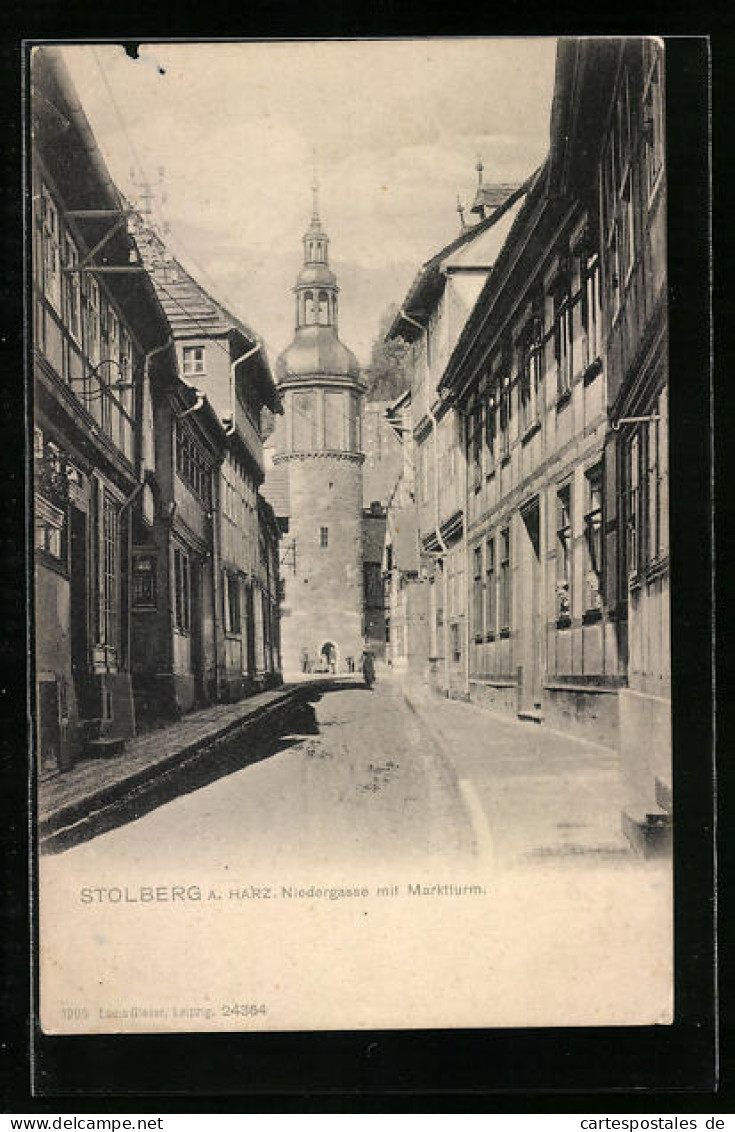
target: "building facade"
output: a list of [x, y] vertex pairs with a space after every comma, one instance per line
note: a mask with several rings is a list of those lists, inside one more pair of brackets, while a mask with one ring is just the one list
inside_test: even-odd
[[137, 510], [151, 511], [151, 489], [143, 474], [141, 435], [143, 388], [146, 381], [164, 379], [174, 365], [166, 319], [126, 228], [127, 206], [112, 183], [66, 69], [56, 49], [34, 49], [31, 68], [32, 168], [32, 360], [35, 383], [34, 430], [35, 665], [37, 682], [38, 762], [41, 774], [68, 769], [80, 755], [110, 753], [136, 731], [132, 679], [132, 534]]
[[473, 698], [620, 747], [626, 798], [624, 824], [632, 840], [653, 841], [666, 829], [671, 809], [668, 517], [667, 348], [663, 54], [657, 40], [563, 40], [559, 43], [549, 159], [533, 186], [448, 364], [442, 386], [463, 421], [467, 474], [466, 492], [470, 661], [468, 687]]
[[439, 396], [439, 387], [453, 349], [486, 278], [525, 197], [527, 185], [497, 191], [491, 211], [472, 227], [464, 227], [459, 237], [424, 264], [409, 291], [386, 337], [400, 337], [411, 345], [408, 365], [411, 381], [410, 395], [419, 549], [425, 562], [428, 634], [427, 672], [433, 684], [446, 692], [463, 687], [466, 682], [467, 599], [464, 530], [465, 471], [461, 423], [446, 399]]
[[[173, 586], [171, 600], [161, 611], [171, 618], [168, 632], [160, 638], [162, 679], [172, 690], [168, 705], [175, 714], [205, 702], [234, 701], [280, 679], [280, 642], [272, 637], [280, 625], [270, 606], [278, 590], [278, 576], [274, 575], [273, 524], [258, 491], [264, 479], [262, 410], [278, 415], [282, 411], [265, 352], [254, 332], [219, 303], [169, 254], [156, 234], [146, 230], [139, 237], [143, 256], [172, 329], [178, 370], [177, 389], [161, 389], [153, 399], [156, 424], [155, 466], [162, 506], [159, 515], [161, 531], [173, 532], [177, 543], [166, 556]], [[140, 655], [147, 669], [153, 662], [150, 654]], [[148, 685], [148, 672], [141, 672], [141, 684]]]
[[359, 662], [363, 647], [363, 512], [361, 426], [363, 389], [357, 358], [341, 343], [338, 333], [338, 284], [328, 260], [328, 237], [320, 221], [315, 189], [312, 222], [303, 238], [304, 262], [295, 285], [296, 311], [294, 340], [276, 362], [277, 387], [284, 404], [284, 419], [273, 435], [273, 468], [277, 478], [285, 477], [282, 494], [288, 501], [288, 531], [284, 538], [282, 623], [284, 668], [289, 671], [312, 670], [348, 671]]
[[414, 447], [411, 423], [411, 398], [409, 390], [394, 402], [386, 413], [386, 419], [401, 446], [403, 457], [401, 472], [391, 495], [387, 511], [383, 566], [383, 578], [386, 626], [386, 659], [394, 670], [422, 678], [425, 674], [429, 649], [429, 616], [426, 591], [429, 584], [431, 559], [420, 554], [418, 518], [415, 502]]

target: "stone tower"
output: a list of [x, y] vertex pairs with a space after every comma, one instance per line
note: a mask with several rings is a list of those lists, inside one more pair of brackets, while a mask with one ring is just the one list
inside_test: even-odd
[[289, 529], [284, 541], [289, 549], [289, 567], [283, 570], [282, 641], [284, 671], [300, 670], [306, 652], [314, 667], [331, 658], [336, 672], [347, 671], [349, 657], [359, 664], [363, 634], [362, 489], [361, 415], [364, 390], [356, 358], [338, 337], [338, 284], [328, 262], [328, 237], [319, 217], [317, 188], [314, 184], [312, 221], [303, 238], [304, 262], [295, 284], [295, 338], [276, 363], [276, 377], [284, 408], [280, 442], [273, 463], [288, 475]]

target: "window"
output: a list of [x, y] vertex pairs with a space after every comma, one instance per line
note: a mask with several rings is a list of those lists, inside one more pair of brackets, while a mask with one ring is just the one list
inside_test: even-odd
[[66, 269], [64, 280], [65, 305], [64, 317], [65, 323], [70, 334], [77, 344], [81, 345], [82, 338], [81, 315], [81, 294], [80, 275], [77, 269], [79, 264], [79, 256], [78, 251], [71, 237], [67, 234], [64, 241], [64, 265]]
[[347, 400], [344, 394], [326, 391], [324, 396], [325, 414], [325, 446], [328, 450], [339, 451], [345, 450], [346, 442], [347, 422], [345, 412]]
[[483, 589], [482, 566], [482, 546], [477, 546], [473, 551], [474, 572], [473, 577], [473, 601], [472, 622], [475, 641], [479, 643], [483, 638]]
[[633, 180], [633, 171], [627, 175], [626, 183], [621, 198], [621, 229], [619, 254], [624, 263], [624, 278], [627, 285], [635, 265], [636, 251], [635, 218]]
[[90, 366], [93, 368], [98, 365], [101, 359], [100, 346], [100, 297], [99, 286], [92, 274], [88, 273], [86, 277], [84, 312], [84, 325], [85, 347]]
[[470, 482], [475, 491], [479, 490], [482, 482], [483, 405], [476, 394], [470, 402], [467, 418], [467, 438], [466, 451], [470, 476]]
[[664, 155], [664, 120], [662, 78], [662, 62], [660, 48], [649, 40], [644, 42], [645, 70], [643, 97], [643, 112], [644, 156], [647, 190], [649, 198], [656, 188], [663, 165]]
[[241, 629], [240, 606], [240, 586], [239, 577], [235, 574], [224, 572], [225, 628], [226, 633], [236, 635], [240, 633]]
[[640, 568], [640, 545], [641, 511], [640, 473], [641, 453], [640, 433], [636, 431], [632, 436], [628, 445], [626, 465], [627, 498], [626, 515], [627, 537], [627, 564], [628, 574], [630, 578], [636, 577]]
[[542, 377], [543, 353], [541, 322], [536, 317], [525, 330], [521, 340], [520, 353], [520, 381], [521, 427], [524, 433], [536, 424], [539, 418], [538, 395]]
[[510, 379], [507, 375], [503, 377], [500, 392], [500, 448], [501, 460], [509, 458], [510, 448], [511, 393], [510, 384]]
[[51, 503], [40, 495], [36, 495], [34, 502], [35, 549], [42, 552], [59, 562], [65, 560], [65, 511]]
[[601, 597], [602, 557], [603, 548], [602, 529], [603, 517], [602, 494], [602, 468], [598, 465], [587, 473], [587, 510], [585, 516], [585, 535], [586, 551], [585, 574], [585, 611], [599, 610], [602, 604]]
[[489, 395], [485, 409], [485, 460], [486, 476], [489, 477], [494, 473], [495, 465], [496, 411], [497, 413], [496, 395], [494, 389]]
[[457, 664], [461, 659], [460, 627], [458, 623], [454, 622], [450, 626], [451, 636], [452, 659]]
[[147, 555], [139, 555], [134, 557], [133, 564], [133, 604], [137, 607], [154, 607], [156, 603], [156, 561], [155, 556]]
[[557, 292], [554, 297], [554, 329], [553, 333], [555, 357], [557, 369], [557, 393], [560, 398], [570, 392], [573, 376], [573, 327], [572, 322], [573, 310], [570, 287], [568, 280]]
[[43, 290], [46, 297], [57, 312], [61, 312], [60, 234], [59, 227], [58, 211], [47, 188], [43, 185], [41, 195], [42, 236], [43, 252]]
[[103, 487], [101, 494], [100, 536], [100, 597], [98, 627], [100, 644], [116, 648], [118, 637], [119, 591], [120, 572], [119, 563], [119, 507], [113, 497]]
[[324, 548], [328, 547], [328, 527], [322, 526], [320, 529], [320, 546]]
[[322, 290], [318, 295], [318, 324], [324, 326], [328, 326], [330, 321], [329, 312], [329, 297], [327, 292]]
[[118, 395], [123, 408], [128, 414], [132, 414], [133, 394], [132, 384], [133, 380], [133, 353], [131, 340], [127, 332], [123, 329], [120, 334], [120, 349], [119, 360], [120, 366]]
[[511, 599], [510, 576], [511, 557], [510, 542], [510, 528], [505, 528], [500, 535], [500, 582], [499, 605], [500, 627], [501, 633], [508, 634], [510, 630], [511, 614]]
[[316, 306], [313, 292], [309, 290], [304, 293], [304, 309], [305, 315], [304, 320], [307, 325], [315, 324], [317, 320], [316, 315]]
[[[212, 500], [212, 469], [208, 461], [185, 427], [178, 423], [176, 430], [176, 470], [179, 477], [207, 508], [211, 508]], [[225, 494], [224, 509], [230, 518], [234, 518], [234, 489], [230, 483], [225, 485]]]
[[654, 418], [647, 425], [647, 467], [646, 504], [648, 520], [647, 551], [647, 561], [656, 563], [668, 550], [667, 458], [665, 430], [665, 421], [666, 409], [664, 392], [659, 397], [653, 407]]
[[201, 375], [205, 373], [205, 350], [204, 346], [183, 346], [183, 371], [185, 376]]
[[607, 252], [607, 280], [612, 308], [612, 316], [614, 320], [620, 312], [621, 300], [620, 296], [622, 280], [621, 275], [620, 243], [617, 223], [613, 223], [611, 230]]
[[312, 393], [304, 392], [292, 394], [293, 432], [293, 446], [295, 451], [311, 451], [317, 448], [316, 396]]
[[598, 358], [601, 349], [599, 257], [595, 252], [584, 257], [582, 271], [583, 285], [582, 315], [584, 347], [584, 364], [586, 369]]
[[489, 537], [486, 543], [485, 576], [485, 632], [487, 640], [493, 640], [495, 636], [496, 609], [495, 604], [495, 544], [494, 537]]
[[175, 627], [179, 632], [188, 633], [190, 629], [190, 565], [188, 553], [179, 548], [174, 548], [174, 621]]
[[571, 517], [571, 484], [566, 484], [557, 493], [556, 513], [557, 517], [556, 582], [556, 607], [558, 627], [567, 627], [571, 622], [571, 589], [572, 524]]

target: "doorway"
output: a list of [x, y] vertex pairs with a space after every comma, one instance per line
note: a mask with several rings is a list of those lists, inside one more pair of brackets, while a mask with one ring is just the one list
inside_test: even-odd
[[520, 566], [521, 604], [520, 608], [521, 624], [519, 660], [521, 667], [520, 707], [522, 711], [538, 711], [541, 707], [542, 649], [543, 634], [541, 591], [540, 550], [540, 512], [539, 497], [535, 496], [521, 511], [522, 520]]

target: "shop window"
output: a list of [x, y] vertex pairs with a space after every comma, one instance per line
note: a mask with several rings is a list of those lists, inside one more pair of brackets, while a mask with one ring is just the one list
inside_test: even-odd
[[587, 507], [585, 518], [586, 567], [585, 572], [585, 611], [593, 611], [601, 609], [601, 588], [603, 543], [602, 530], [603, 520], [602, 471], [599, 465], [587, 473], [586, 479], [587, 499]]
[[133, 586], [133, 605], [137, 608], [155, 608], [157, 599], [156, 568], [156, 558], [152, 555], [136, 555], [133, 560], [133, 574], [132, 578]]
[[457, 664], [461, 659], [461, 644], [460, 625], [454, 621], [450, 626], [451, 638], [452, 659]]
[[118, 643], [118, 634], [120, 606], [120, 549], [119, 526], [119, 503], [103, 488], [101, 492], [101, 504], [99, 521], [100, 543], [99, 541], [100, 585], [99, 592], [100, 598], [98, 622], [98, 639], [100, 644], [116, 648]]
[[483, 638], [483, 593], [482, 546], [473, 549], [473, 599], [472, 622], [475, 642], [480, 643]]
[[489, 537], [486, 542], [485, 595], [485, 631], [487, 640], [494, 640], [496, 623], [495, 566], [495, 542], [494, 537]]
[[556, 603], [557, 625], [560, 628], [568, 627], [571, 622], [571, 589], [572, 543], [571, 494], [571, 484], [566, 484], [557, 492], [556, 509], [556, 536]]
[[190, 560], [188, 555], [182, 548], [174, 548], [174, 621], [175, 627], [179, 632], [186, 633], [190, 632], [191, 614], [190, 573]]
[[511, 579], [510, 575], [511, 561], [510, 528], [505, 528], [500, 535], [500, 580], [499, 607], [500, 629], [501, 633], [506, 635], [510, 632], [511, 620]]
[[641, 495], [641, 443], [640, 434], [637, 430], [631, 437], [627, 447], [626, 470], [626, 523], [627, 535], [626, 544], [628, 576], [632, 579], [637, 577], [641, 564], [640, 541], [642, 504]]
[[241, 633], [240, 584], [238, 576], [225, 571], [224, 576], [225, 604], [225, 631], [230, 634], [235, 635]]

